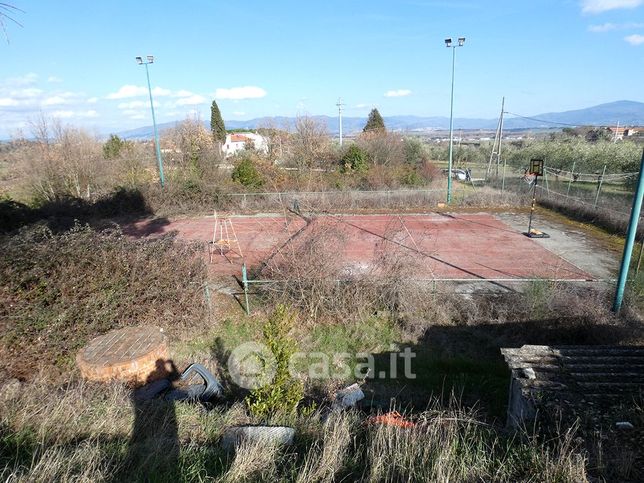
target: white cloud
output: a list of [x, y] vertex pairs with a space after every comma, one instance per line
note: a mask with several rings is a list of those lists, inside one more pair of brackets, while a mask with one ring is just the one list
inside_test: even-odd
[[5, 107], [16, 106], [20, 103], [18, 101], [12, 98], [0, 98], [0, 107]]
[[179, 106], [196, 105], [203, 104], [206, 100], [203, 96], [195, 94], [189, 97], [183, 97], [176, 101], [176, 105]]
[[357, 109], [362, 109], [370, 107], [370, 104], [361, 103], [356, 105], [353, 107]]
[[63, 81], [60, 77], [54, 76], [50, 76], [47, 78], [47, 82], [52, 83], [60, 83]]
[[123, 115], [128, 116], [136, 115], [138, 114], [142, 114], [142, 111], [135, 109], [127, 109], [123, 111]]
[[603, 23], [605, 24], [594, 25], [590, 25], [587, 29], [591, 32], [599, 33], [602, 32], [606, 32], [618, 29], [619, 25], [612, 23]]
[[117, 107], [119, 108], [117, 109], [125, 109], [129, 110], [143, 107], [147, 104], [143, 101], [130, 101], [132, 102], [127, 102], [119, 103]]
[[152, 92], [153, 96], [157, 96], [162, 97], [171, 95], [172, 92], [168, 89], [165, 89], [160, 87], [156, 87], [152, 89]]
[[49, 97], [45, 99], [42, 103], [43, 106], [47, 106], [58, 105], [67, 103], [67, 100], [63, 97], [59, 95], [54, 95], [56, 96]]
[[633, 34], [625, 37], [624, 40], [634, 46], [640, 45], [644, 44], [644, 35], [637, 34]]
[[98, 97], [91, 97], [86, 100], [86, 102], [89, 104], [94, 104], [98, 102]]
[[35, 98], [40, 96], [44, 92], [40, 89], [36, 88], [25, 88], [23, 89], [14, 90], [10, 91], [10, 96], [24, 99], [25, 98]]
[[412, 91], [407, 89], [399, 89], [397, 90], [391, 90], [387, 91], [384, 95], [386, 97], [402, 97], [410, 95]]
[[74, 111], [70, 110], [58, 110], [53, 112], [50, 114], [54, 117], [63, 118], [70, 118], [75, 116], [75, 115]]
[[644, 23], [631, 23], [615, 24], [610, 22], [602, 24], [595, 25], [591, 25], [587, 28], [590, 32], [599, 33], [617, 30], [638, 29], [644, 27]]
[[260, 98], [264, 97], [268, 94], [263, 88], [252, 86], [242, 86], [244, 87], [222, 88], [217, 88], [214, 95], [218, 99], [223, 99], [238, 100]]
[[129, 115], [129, 119], [136, 120], [145, 119], [145, 115], [143, 114], [135, 114], [130, 116]]
[[33, 85], [38, 79], [37, 74], [33, 73], [29, 73], [22, 76], [6, 78], [3, 83], [9, 86], [22, 86]]
[[190, 91], [182, 89], [172, 94], [172, 97], [189, 97], [194, 95], [194, 93]]
[[[145, 86], [128, 85], [124, 85], [117, 91], [113, 93], [108, 94], [106, 98], [109, 99], [122, 99], [135, 97], [139, 97], [148, 95], [148, 90]], [[172, 94], [171, 90], [159, 87], [154, 87], [152, 91], [153, 96], [161, 97], [168, 96]]]
[[581, 0], [582, 12], [587, 13], [599, 13], [616, 9], [632, 9], [644, 4], [644, 0]]
[[77, 118], [95, 118], [100, 116], [96, 110], [75, 111], [73, 110], [58, 110], [51, 113], [52, 117], [57, 117], [62, 119]]
[[129, 85], [124, 85], [116, 92], [108, 94], [107, 99], [121, 99], [142, 96], [148, 93], [146, 88], [141, 86]]

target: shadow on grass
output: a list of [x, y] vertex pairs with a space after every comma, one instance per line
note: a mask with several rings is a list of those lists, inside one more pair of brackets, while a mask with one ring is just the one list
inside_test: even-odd
[[[479, 409], [486, 418], [503, 422], [505, 418], [510, 377], [510, 372], [500, 352], [501, 347], [520, 347], [524, 345], [595, 345], [618, 344], [633, 338], [632, 328], [605, 324], [589, 324], [580, 318], [538, 320], [513, 323], [493, 323], [457, 326], [431, 326], [418, 344], [400, 347], [399, 351], [375, 354], [375, 378], [366, 380], [365, 391], [371, 405], [383, 410], [395, 405], [400, 408], [410, 410], [424, 410], [430, 402], [438, 400], [444, 406], [455, 400], [465, 407]], [[399, 354], [407, 347], [416, 355], [410, 360], [411, 372], [416, 377], [406, 377], [404, 370], [404, 361]]]
[[[88, 224], [96, 229], [106, 228], [116, 222], [120, 224], [130, 224], [138, 220], [151, 216], [153, 212], [148, 205], [142, 193], [136, 189], [121, 188], [94, 201], [89, 201], [79, 198], [68, 197], [44, 203], [37, 206], [31, 206], [11, 200], [0, 200], [0, 233], [8, 233], [25, 226], [37, 223], [43, 223], [55, 233], [67, 231], [77, 223]], [[155, 220], [135, 229], [133, 235], [138, 236], [149, 235], [161, 231], [162, 227], [168, 224], [168, 219], [162, 218]]]

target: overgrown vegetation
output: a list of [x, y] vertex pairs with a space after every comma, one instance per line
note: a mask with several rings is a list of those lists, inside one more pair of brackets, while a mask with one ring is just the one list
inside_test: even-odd
[[30, 378], [44, 368], [55, 380], [56, 372], [64, 373], [72, 369], [75, 354], [90, 338], [114, 328], [132, 325], [162, 325], [172, 332], [203, 322], [206, 316], [204, 296], [205, 270], [199, 247], [175, 243], [171, 237], [140, 241], [128, 239], [117, 230], [98, 232], [80, 225], [60, 234], [40, 226], [25, 229], [16, 234], [0, 237], [0, 373], [3, 379], [11, 377]]
[[[159, 188], [151, 146], [111, 138], [103, 145], [81, 131], [41, 121], [34, 141], [16, 140], [7, 151], [19, 198], [0, 201], [0, 412], [0, 477], [12, 481], [89, 480], [240, 481], [584, 481], [590, 473], [608, 479], [637, 479], [637, 468], [622, 467], [600, 452], [588, 453], [589, 441], [577, 439], [568, 427], [552, 442], [527, 434], [507, 436], [500, 432], [507, 399], [508, 372], [498, 348], [534, 344], [642, 344], [641, 279], [632, 280], [625, 310], [618, 316], [608, 311], [610, 295], [601, 290], [544, 282], [529, 283], [518, 292], [456, 294], [453, 286], [414, 281], [420, 263], [418, 253], [400, 246], [407, 234], [390, 226], [367, 266], [344, 267], [337, 255], [346, 239], [341, 226], [314, 218], [315, 210], [428, 207], [444, 199], [444, 176], [432, 161], [443, 156], [443, 148], [384, 131], [374, 113], [375, 124], [340, 151], [317, 120], [302, 116], [291, 130], [268, 125], [261, 132], [267, 137], [268, 153], [244, 152], [234, 159], [222, 160], [215, 136], [197, 119], [188, 119], [163, 136], [168, 184]], [[178, 365], [200, 360], [225, 380], [226, 355], [243, 341], [264, 341], [277, 363], [273, 381], [249, 394], [227, 390], [227, 404], [209, 410], [157, 400], [137, 406], [128, 389], [117, 385], [101, 387], [79, 383], [71, 361], [86, 340], [116, 327], [145, 324], [162, 325], [170, 334]], [[287, 206], [281, 195], [250, 196], [261, 187], [262, 191], [297, 191], [300, 205], [312, 213], [309, 229], [278, 250], [253, 275], [265, 282], [250, 294], [258, 313], [248, 317], [230, 306], [230, 296], [207, 292], [202, 246], [181, 244], [169, 237], [136, 241], [107, 226], [114, 217], [180, 214], [224, 208], [247, 209]], [[288, 361], [296, 348], [327, 354], [335, 367], [334, 353], [374, 353], [377, 373], [386, 369], [391, 355], [408, 346], [416, 352], [416, 380], [397, 380], [392, 377], [360, 379], [373, 413], [403, 406], [417, 426], [405, 429], [365, 424], [366, 413], [351, 411], [325, 419], [322, 412], [302, 411], [302, 399], [326, 406], [336, 389], [357, 380], [351, 371], [321, 382], [288, 373]], [[606, 142], [602, 131], [542, 141], [520, 143], [508, 149], [522, 166], [525, 156], [546, 156], [563, 161], [586, 151], [578, 169], [593, 169], [601, 154], [618, 160], [620, 169], [627, 170], [633, 148]], [[225, 453], [217, 443], [224, 429], [232, 424], [288, 424], [298, 431], [293, 448], [246, 444], [233, 453]], [[519, 206], [525, 199], [514, 191], [458, 184], [453, 203], [466, 206]], [[457, 163], [489, 156], [484, 145], [457, 147]], [[368, 190], [422, 187], [428, 190], [379, 193], [369, 198]], [[306, 198], [302, 191], [321, 191]], [[233, 200], [229, 192], [244, 192]], [[91, 222], [95, 229], [75, 222]]]

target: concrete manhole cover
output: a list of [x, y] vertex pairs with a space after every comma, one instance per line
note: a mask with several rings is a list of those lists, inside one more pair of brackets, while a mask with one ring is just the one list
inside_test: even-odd
[[99, 381], [116, 380], [126, 382], [143, 383], [156, 378], [164, 377], [165, 363], [168, 359], [167, 339], [159, 327], [130, 327], [111, 331], [94, 339], [77, 354], [77, 363], [82, 376], [88, 380]]

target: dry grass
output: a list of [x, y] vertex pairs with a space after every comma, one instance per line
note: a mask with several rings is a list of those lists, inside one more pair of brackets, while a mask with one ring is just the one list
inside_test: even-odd
[[[65, 388], [52, 392], [52, 387], [36, 381], [12, 391], [0, 390], [0, 477], [7, 481], [335, 481], [343, 480], [360, 481], [585, 481], [584, 457], [568, 434], [557, 444], [544, 443], [534, 438], [505, 438], [477, 420], [474, 414], [457, 409], [432, 410], [417, 416], [418, 427], [410, 429], [365, 425], [360, 413], [350, 412], [334, 415], [324, 422], [318, 413], [288, 419], [297, 431], [296, 445], [284, 449], [267, 445], [243, 444], [233, 453], [227, 453], [218, 446], [218, 439], [226, 426], [249, 422], [240, 406], [217, 407], [207, 412], [189, 405], [164, 406], [162, 402], [152, 402], [144, 406], [132, 407], [126, 387], [118, 386], [96, 386], [70, 381]], [[163, 411], [164, 419], [158, 419], [158, 411]], [[139, 433], [148, 431], [143, 439]]]

